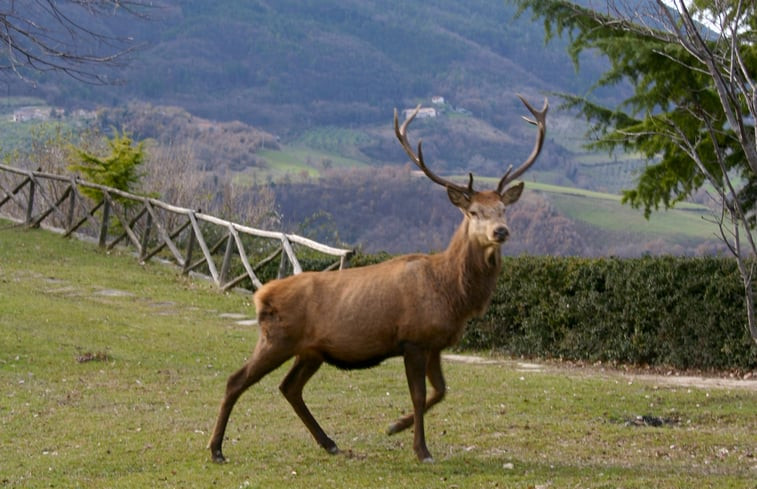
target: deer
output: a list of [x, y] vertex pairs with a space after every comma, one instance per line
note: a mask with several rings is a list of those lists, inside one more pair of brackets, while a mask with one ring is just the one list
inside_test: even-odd
[[[425, 440], [424, 414], [445, 397], [446, 385], [441, 366], [441, 352], [459, 341], [468, 320], [485, 312], [495, 287], [501, 267], [501, 247], [511, 234], [505, 216], [506, 208], [520, 199], [525, 183], [509, 185], [536, 162], [544, 141], [548, 100], [539, 111], [518, 95], [533, 117], [523, 119], [537, 127], [536, 142], [529, 156], [514, 172], [511, 164], [494, 190], [473, 190], [473, 174], [469, 173], [467, 187], [439, 177], [427, 167], [419, 140], [416, 153], [408, 141], [407, 128], [421, 109], [420, 104], [399, 127], [396, 108], [394, 112], [394, 133], [410, 159], [428, 179], [446, 189], [450, 202], [462, 212], [463, 218], [445, 250], [434, 254], [407, 254], [374, 265], [323, 272], [306, 272], [265, 283], [253, 296], [260, 332], [252, 354], [241, 368], [229, 376], [215, 425], [208, 445], [213, 462], [226, 462], [222, 446], [231, 411], [241, 395], [263, 377], [294, 357], [293, 364], [278, 388], [319, 445], [330, 454], [340, 453], [336, 443], [325, 433], [303, 400], [303, 388], [324, 362], [341, 369], [363, 369], [375, 366], [391, 357], [402, 356], [412, 404], [412, 412], [401, 417], [389, 426], [387, 433], [393, 435], [413, 426], [413, 449], [420, 462], [433, 461]], [[427, 399], [426, 378], [432, 389]]]

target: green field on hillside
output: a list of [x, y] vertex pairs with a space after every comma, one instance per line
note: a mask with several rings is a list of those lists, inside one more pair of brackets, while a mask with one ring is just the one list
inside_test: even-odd
[[[282, 150], [266, 150], [256, 153], [267, 162], [268, 166], [265, 170], [256, 169], [252, 171], [263, 176], [269, 176], [274, 180], [279, 180], [284, 177], [291, 180], [296, 180], [305, 175], [312, 178], [320, 177], [320, 172], [326, 169], [335, 168], [366, 167], [366, 163], [356, 159], [347, 158], [334, 153], [302, 146], [282, 146]], [[243, 178], [247, 171], [238, 177]]]
[[39, 230], [28, 231], [0, 220], [0, 479], [2, 487], [21, 488], [75, 487], [88, 488], [222, 487], [229, 488], [353, 487], [530, 488], [538, 487], [631, 488], [729, 487], [754, 489], [757, 447], [756, 388], [674, 384], [611, 371], [527, 365], [512, 361], [477, 364], [446, 362], [449, 396], [426, 416], [427, 438], [436, 464], [419, 464], [414, 457], [410, 431], [389, 437], [383, 433], [388, 424], [411, 407], [401, 360], [395, 359], [371, 370], [347, 372], [324, 366], [308, 386], [304, 395], [315, 415], [340, 446], [343, 454], [332, 456], [320, 449], [277, 390], [287, 366], [274, 372], [244, 395], [232, 416], [225, 448], [229, 464], [212, 464], [205, 446], [228, 375], [245, 361], [257, 336], [256, 328], [240, 321], [255, 316], [247, 295], [218, 293], [209, 282], [182, 277], [174, 268], [159, 264], [138, 265], [136, 256], [118, 251], [106, 254], [95, 247]]
[[[548, 184], [526, 180], [526, 188], [543, 194], [556, 209], [564, 216], [608, 232], [627, 232], [648, 235], [650, 239], [655, 237], [670, 238], [676, 241], [716, 239], [717, 226], [712, 222], [712, 212], [706, 207], [699, 204], [683, 202], [668, 210], [661, 209], [651, 215], [649, 219], [644, 218], [642, 211], [621, 203], [621, 195], [598, 192], [575, 188]], [[495, 179], [478, 179], [491, 185], [495, 185]]]
[[620, 204], [619, 200], [611, 200], [599, 198], [593, 198], [587, 199], [574, 194], [558, 192], [550, 195], [550, 200], [564, 215], [590, 224], [606, 230], [635, 232], [653, 235], [679, 235], [683, 238], [702, 238], [715, 237], [716, 227], [713, 223], [706, 220], [710, 215], [704, 207], [691, 208], [682, 207], [670, 210], [657, 212], [651, 215], [649, 219], [645, 219], [642, 212], [629, 206]]

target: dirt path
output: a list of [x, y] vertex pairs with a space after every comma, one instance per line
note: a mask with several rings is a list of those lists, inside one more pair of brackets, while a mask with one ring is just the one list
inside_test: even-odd
[[628, 382], [642, 382], [658, 385], [702, 388], [707, 389], [744, 389], [757, 392], [757, 373], [753, 372], [741, 378], [680, 374], [673, 372], [664, 375], [660, 374], [633, 372], [599, 366], [576, 366], [552, 362], [529, 362], [514, 360], [483, 357], [471, 355], [445, 354], [443, 359], [453, 362], [486, 365], [506, 365], [518, 371], [536, 373], [540, 372], [551, 373], [561, 373], [578, 376], [593, 376], [622, 379]]

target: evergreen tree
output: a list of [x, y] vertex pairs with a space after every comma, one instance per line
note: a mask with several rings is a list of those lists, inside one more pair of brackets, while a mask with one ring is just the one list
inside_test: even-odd
[[[110, 155], [102, 158], [78, 148], [74, 148], [77, 159], [82, 162], [70, 165], [69, 169], [80, 173], [86, 181], [129, 192], [133, 191], [141, 176], [137, 168], [143, 163], [145, 156], [144, 143], [140, 142], [135, 146], [133, 140], [126, 132], [120, 133], [116, 131], [114, 136], [106, 141], [111, 151]], [[102, 192], [93, 188], [82, 187], [82, 193], [97, 201], [102, 200]]]
[[649, 160], [635, 187], [624, 192], [623, 201], [644, 209], [646, 217], [661, 205], [668, 208], [707, 184], [722, 209], [716, 219], [723, 240], [737, 259], [745, 290], [749, 331], [757, 344], [757, 321], [755, 317], [752, 279], [756, 271], [754, 261], [746, 259], [757, 254], [754, 234], [757, 223], [757, 135], [754, 128], [757, 108], [757, 2], [738, 0], [616, 0], [607, 0], [600, 11], [563, 0], [509, 0], [518, 6], [520, 15], [529, 9], [535, 18], [543, 18], [547, 41], [556, 35], [569, 37], [569, 53], [578, 69], [579, 55], [584, 52], [601, 53], [610, 61], [610, 67], [596, 82], [595, 87], [613, 88], [625, 83], [631, 86], [631, 93], [615, 107], [602, 106], [592, 100], [592, 94], [561, 94], [567, 106], [573, 108], [590, 123], [591, 147], [609, 151], [620, 150], [642, 153]]

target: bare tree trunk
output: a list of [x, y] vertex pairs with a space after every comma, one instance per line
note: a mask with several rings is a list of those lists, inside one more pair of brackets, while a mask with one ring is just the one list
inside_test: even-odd
[[[749, 258], [744, 256], [740, 236], [740, 229], [743, 225], [746, 230], [747, 235], [751, 238], [747, 221], [744, 215], [740, 211], [740, 207], [727, 207], [728, 214], [733, 226], [733, 247], [724, 232], [722, 220], [720, 223], [721, 235], [723, 240], [728, 244], [729, 248], [736, 259], [737, 265], [742, 281], [744, 289], [744, 294], [747, 317], [747, 327], [753, 342], [757, 345], [757, 322], [755, 316], [755, 309], [753, 287], [753, 280], [755, 263], [753, 259], [749, 264]], [[750, 245], [747, 254], [753, 257], [757, 256], [754, 240], [750, 239], [748, 241]]]
[[755, 315], [754, 298], [751, 278], [752, 274], [751, 267], [746, 267], [743, 260], [739, 259], [738, 262], [741, 275], [744, 283], [745, 295], [748, 323], [748, 328], [753, 341], [757, 344], [757, 324], [755, 321]]

